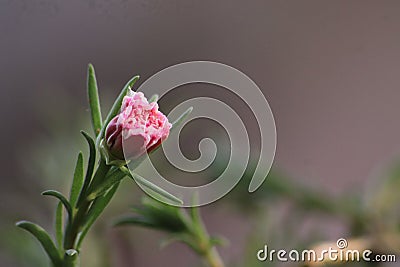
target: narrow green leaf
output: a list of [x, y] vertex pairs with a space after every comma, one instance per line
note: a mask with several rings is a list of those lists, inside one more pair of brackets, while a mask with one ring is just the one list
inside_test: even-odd
[[36, 224], [26, 221], [21, 221], [15, 224], [17, 225], [17, 226], [29, 232], [34, 236], [35, 236], [42, 246], [52, 262], [54, 266], [62, 266], [62, 259], [60, 254], [47, 232], [41, 227]]
[[83, 186], [80, 192], [78, 200], [76, 204], [77, 207], [81, 202], [86, 196], [87, 195], [85, 195], [91, 181], [94, 169], [96, 157], [96, 149], [94, 141], [86, 132], [82, 131], [81, 132], [82, 134], [85, 138], [89, 146], [89, 156], [87, 169], [85, 177]]
[[97, 169], [93, 177], [85, 195], [86, 196], [92, 192], [92, 190], [98, 187], [105, 179], [108, 173], [111, 169], [115, 169], [115, 167], [107, 164], [105, 161], [101, 160], [98, 165], [97, 168]]
[[183, 114], [182, 112], [182, 115], [172, 123], [171, 131], [177, 127], [184, 122], [185, 119], [189, 116], [193, 109], [193, 107], [189, 107]]
[[150, 182], [144, 178], [139, 175], [138, 174], [129, 172], [129, 170], [125, 170], [127, 168], [123, 167], [125, 168], [121, 168], [121, 170], [124, 170], [127, 175], [139, 183], [152, 191], [169, 200], [176, 204], [183, 204], [183, 201], [177, 197], [173, 195], [161, 188]]
[[119, 181], [104, 195], [96, 199], [93, 203], [87, 214], [87, 218], [82, 231], [80, 235], [79, 235], [77, 247], [79, 249], [86, 235], [90, 228], [108, 204], [115, 193], [119, 185]]
[[156, 102], [158, 101], [159, 95], [157, 94], [155, 94], [151, 97], [150, 97], [148, 101], [149, 103]]
[[63, 239], [63, 205], [61, 201], [60, 201], [58, 205], [57, 204], [55, 223], [55, 228], [56, 238], [57, 244], [60, 249], [62, 249]]
[[74, 207], [79, 196], [80, 191], [81, 191], [84, 180], [83, 160], [83, 155], [81, 151], [78, 156], [74, 173], [73, 183], [72, 184], [70, 194], [70, 203], [72, 207]]
[[100, 132], [102, 125], [102, 118], [99, 100], [98, 89], [95, 73], [94, 68], [92, 64], [88, 64], [87, 84], [88, 98], [90, 107], [92, 122], [93, 127], [95, 135], [97, 136]]
[[106, 128], [108, 124], [119, 112], [120, 111], [123, 99], [127, 94], [129, 91], [139, 78], [138, 74], [137, 76], [135, 76], [130, 80], [127, 83], [122, 90], [120, 94], [117, 98], [109, 112], [104, 123], [101, 128], [99, 135], [98, 134], [97, 139], [96, 143], [98, 147], [100, 141], [103, 137]]
[[143, 208], [134, 210], [136, 213], [135, 215], [126, 217], [122, 217], [114, 222], [114, 226], [119, 226], [131, 224], [134, 224], [172, 233], [177, 233], [185, 231], [185, 227], [178, 218], [162, 212], [162, 210], [147, 208]]
[[191, 207], [190, 209], [190, 213], [193, 225], [197, 230], [201, 230], [202, 222], [199, 211], [199, 208], [197, 207]]
[[87, 199], [90, 201], [102, 195], [107, 191], [115, 184], [123, 179], [127, 175], [123, 172], [119, 170], [121, 169], [117, 168], [116, 168], [108, 174], [107, 175], [102, 183], [101, 183], [94, 189], [90, 192], [89, 191]]
[[68, 213], [70, 221], [72, 218], [72, 208], [69, 202], [60, 192], [53, 190], [47, 190], [42, 193], [42, 195], [48, 196], [52, 196], [55, 197], [60, 200], [66, 209]]
[[146, 218], [142, 216], [130, 216], [128, 217], [123, 217], [115, 220], [113, 224], [115, 226], [135, 225], [141, 226], [158, 229], [158, 225], [153, 222], [153, 221]]
[[189, 208], [190, 215], [192, 222], [192, 226], [197, 233], [204, 233], [204, 225], [200, 215], [200, 211], [199, 207], [195, 206], [197, 205], [199, 201], [199, 196], [197, 191], [193, 196], [192, 203], [193, 207]]
[[182, 242], [186, 244], [190, 247], [197, 253], [201, 254], [200, 250], [195, 240], [190, 234], [186, 233], [181, 233], [183, 234], [175, 234], [164, 240], [163, 239], [160, 245], [162, 249], [169, 245], [176, 242]]
[[217, 237], [210, 237], [209, 242], [211, 246], [225, 246], [229, 245], [229, 240], [226, 239], [226, 238], [219, 236]]

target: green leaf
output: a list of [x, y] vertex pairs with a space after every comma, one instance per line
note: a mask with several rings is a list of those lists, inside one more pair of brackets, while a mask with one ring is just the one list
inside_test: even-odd
[[226, 238], [219, 236], [217, 237], [210, 237], [209, 242], [211, 246], [225, 246], [229, 245], [229, 240], [226, 239]]
[[193, 207], [189, 208], [190, 215], [191, 219], [191, 226], [195, 232], [201, 234], [205, 234], [205, 228], [202, 220], [200, 215], [200, 211], [199, 207], [196, 207], [199, 201], [199, 196], [197, 191], [193, 196], [192, 203]]
[[21, 221], [15, 224], [17, 225], [17, 226], [29, 232], [34, 236], [35, 236], [42, 246], [52, 262], [54, 266], [61, 266], [62, 262], [62, 259], [60, 254], [47, 232], [41, 227], [33, 223], [26, 221]]
[[92, 64], [88, 64], [87, 84], [88, 98], [90, 107], [92, 123], [95, 135], [97, 136], [100, 132], [102, 125], [102, 118], [99, 100], [97, 81], [96, 80], [94, 68]]
[[154, 184], [137, 174], [129, 171], [126, 167], [121, 167], [120, 169], [126, 173], [129, 177], [133, 179], [137, 182], [144, 186], [148, 189], [171, 201], [176, 204], [183, 204], [183, 201], [177, 197], [168, 192]]
[[189, 116], [193, 109], [193, 107], [189, 107], [184, 113], [183, 112], [181, 116], [172, 123], [171, 131], [176, 128], [183, 123], [188, 116]]
[[118, 168], [116, 168], [108, 174], [107, 175], [102, 183], [101, 183], [94, 189], [90, 192], [89, 193], [87, 199], [90, 201], [102, 195], [107, 191], [115, 184], [121, 181], [127, 175]]
[[159, 97], [159, 95], [158, 94], [154, 94], [151, 98], [149, 98], [148, 102], [151, 103], [153, 102], [157, 102]]
[[82, 134], [85, 138], [89, 146], [89, 157], [88, 164], [83, 186], [80, 192], [78, 200], [76, 205], [77, 207], [86, 196], [85, 195], [91, 181], [94, 169], [96, 157], [96, 149], [94, 141], [86, 132], [82, 131], [81, 132]]
[[100, 141], [103, 137], [106, 128], [108, 124], [119, 112], [120, 111], [123, 99], [127, 94], [129, 91], [139, 78], [138, 74], [137, 76], [135, 76], [130, 80], [127, 83], [122, 90], [120, 94], [117, 98], [108, 114], [104, 123], [97, 138], [96, 144], [99, 145]]
[[108, 165], [107, 165], [105, 161], [101, 160], [98, 165], [96, 172], [93, 177], [85, 195], [86, 197], [96, 188], [104, 181], [108, 173], [114, 166]]
[[186, 244], [191, 248], [197, 253], [201, 255], [202, 254], [200, 249], [199, 249], [195, 239], [189, 234], [187, 233], [184, 233], [180, 234], [175, 234], [166, 239], [161, 242], [161, 248], [163, 248], [175, 242], [182, 242]]
[[68, 213], [69, 217], [69, 220], [73, 219], [72, 218], [72, 208], [70, 204], [66, 198], [59, 192], [54, 190], [47, 190], [42, 193], [42, 195], [48, 196], [52, 196], [55, 197], [60, 200], [66, 209]]
[[62, 249], [63, 235], [63, 206], [61, 200], [57, 206], [56, 212], [55, 227], [56, 238], [57, 244], [60, 249]]
[[72, 184], [70, 194], [70, 203], [72, 207], [74, 207], [79, 196], [80, 191], [81, 191], [84, 180], [83, 160], [83, 155], [81, 151], [78, 156], [74, 173], [73, 183]]
[[[166, 204], [161, 204], [157, 203], [154, 205], [142, 206], [134, 208], [133, 210], [136, 214], [132, 216], [123, 217], [115, 221], [113, 225], [118, 226], [133, 224], [156, 229], [171, 233], [179, 233], [186, 232], [188, 228], [187, 228], [185, 223], [181, 219], [179, 212], [180, 212], [179, 208], [170, 206]], [[153, 201], [156, 202], [156, 200]]]
[[192, 221], [192, 226], [196, 232], [202, 232], [203, 230], [202, 225], [203, 227], [203, 224], [200, 216], [199, 209], [198, 207], [191, 207], [190, 209], [190, 213]]
[[86, 218], [87, 218], [82, 231], [79, 237], [77, 247], [79, 249], [83, 240], [90, 228], [105, 208], [108, 204], [115, 193], [119, 185], [119, 182], [113, 186], [112, 187], [106, 194], [96, 199], [93, 203], [87, 214]]
[[126, 217], [123, 217], [118, 219], [114, 221], [113, 225], [116, 226], [135, 225], [141, 226], [158, 229], [159, 227], [156, 223], [149, 219], [145, 217], [141, 216], [130, 216]]

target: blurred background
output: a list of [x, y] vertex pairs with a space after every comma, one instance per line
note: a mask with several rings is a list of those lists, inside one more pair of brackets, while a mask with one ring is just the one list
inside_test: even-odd
[[[94, 63], [104, 111], [108, 109], [127, 79], [139, 73], [142, 81], [164, 68], [177, 63], [195, 60], [210, 60], [230, 65], [242, 71], [258, 84], [269, 102], [276, 120], [278, 141], [273, 170], [259, 191], [250, 195], [246, 192], [248, 180], [244, 179], [233, 192], [221, 200], [200, 210], [210, 233], [221, 235], [231, 242], [219, 250], [228, 266], [273, 266], [277, 263], [257, 262], [256, 252], [266, 244], [272, 248], [307, 248], [343, 237], [360, 240], [363, 245], [387, 253], [399, 253], [400, 183], [399, 159], [400, 151], [400, 104], [400, 1], [161, 1], [95, 0], [75, 1], [48, 0], [28, 1], [0, 0], [0, 71], [1, 83], [0, 112], [2, 127], [0, 134], [1, 157], [0, 216], [0, 266], [46, 266], [47, 261], [41, 248], [32, 237], [14, 226], [17, 220], [29, 219], [51, 230], [56, 202], [39, 194], [48, 188], [68, 192], [77, 153], [81, 150], [87, 153], [85, 144], [79, 133], [80, 129], [91, 130], [85, 89], [87, 63]], [[185, 246], [176, 243], [160, 250], [159, 243], [164, 234], [140, 228], [111, 228], [112, 219], [126, 212], [143, 194], [132, 181], [125, 181], [119, 192], [86, 241], [81, 266], [201, 266], [199, 259]], [[191, 85], [177, 89], [159, 102], [162, 110], [167, 111], [184, 99], [201, 95], [213, 96], [230, 104], [245, 120], [256, 152], [259, 138], [255, 121], [245, 104], [221, 88], [202, 85]], [[193, 127], [184, 131], [182, 142], [186, 143], [188, 157], [197, 157], [197, 137], [212, 135], [223, 140], [224, 134], [218, 126], [206, 128], [193, 122]], [[198, 179], [208, 179], [220, 171], [221, 164], [217, 163]], [[398, 262], [386, 266], [400, 266]]]

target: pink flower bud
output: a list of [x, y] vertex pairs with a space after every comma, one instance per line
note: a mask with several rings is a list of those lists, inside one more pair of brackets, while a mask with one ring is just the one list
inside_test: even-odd
[[124, 97], [121, 108], [121, 112], [111, 120], [106, 129], [105, 136], [105, 142], [108, 150], [116, 159], [124, 159], [124, 153], [127, 159], [135, 159], [142, 155], [147, 151], [149, 152], [158, 146], [168, 137], [171, 126], [166, 116], [158, 110], [157, 102], [149, 103], [142, 92], [132, 92]]

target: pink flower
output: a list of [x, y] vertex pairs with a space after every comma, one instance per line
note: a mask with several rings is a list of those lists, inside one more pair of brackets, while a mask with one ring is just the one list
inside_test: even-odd
[[119, 159], [124, 159], [124, 153], [127, 159], [135, 159], [142, 155], [147, 151], [149, 152], [158, 146], [168, 137], [171, 126], [166, 116], [158, 110], [158, 104], [155, 102], [149, 103], [142, 92], [132, 92], [124, 97], [121, 108], [121, 112], [111, 120], [106, 129], [105, 136], [105, 141], [109, 152], [115, 157]]

